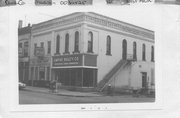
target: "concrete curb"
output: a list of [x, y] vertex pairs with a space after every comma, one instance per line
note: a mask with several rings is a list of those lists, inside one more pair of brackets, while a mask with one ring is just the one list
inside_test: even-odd
[[25, 91], [29, 91], [41, 93], [50, 94], [54, 95], [63, 96], [76, 97], [101, 97], [105, 95], [93, 95], [95, 96], [91, 95], [72, 95], [68, 94], [56, 93], [48, 92], [48, 89], [46, 93], [46, 91], [39, 91], [33, 90], [27, 88], [23, 89]]

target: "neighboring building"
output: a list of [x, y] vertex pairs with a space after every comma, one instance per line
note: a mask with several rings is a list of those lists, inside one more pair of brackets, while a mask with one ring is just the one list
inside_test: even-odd
[[31, 36], [31, 28], [30, 24], [26, 27], [22, 27], [22, 21], [19, 22], [18, 35], [18, 45], [19, 61], [19, 81], [27, 83], [29, 78], [29, 48]]
[[91, 90], [96, 89], [100, 91], [104, 90], [109, 84], [114, 87], [118, 90], [127, 89], [135, 89], [146, 88], [150, 89], [154, 88], [155, 81], [154, 64], [154, 32], [152, 31], [111, 18], [98, 14], [90, 12], [77, 12], [72, 14], [64, 16], [34, 25], [32, 27], [32, 36], [30, 53], [30, 83], [36, 86], [44, 86], [48, 81], [57, 79], [61, 83], [64, 88], [76, 90]]

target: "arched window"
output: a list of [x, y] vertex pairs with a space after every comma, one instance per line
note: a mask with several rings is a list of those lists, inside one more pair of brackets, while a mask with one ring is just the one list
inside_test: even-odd
[[56, 53], [59, 54], [60, 44], [60, 37], [61, 36], [57, 35], [56, 40]]
[[143, 44], [142, 49], [142, 60], [145, 61], [146, 59], [146, 48], [145, 44]]
[[122, 45], [122, 49], [123, 47], [122, 52], [122, 59], [125, 60], [127, 59], [127, 42], [124, 38]]
[[154, 62], [154, 46], [151, 46], [151, 61]]
[[133, 59], [136, 60], [137, 60], [137, 49], [136, 42], [133, 42]]
[[107, 36], [106, 49], [106, 55], [111, 55], [111, 37], [109, 36]]
[[69, 53], [69, 35], [68, 32], [65, 36], [65, 53]]
[[90, 32], [88, 34], [88, 52], [94, 53], [93, 52], [93, 34], [94, 33]]
[[75, 33], [75, 37], [74, 48], [74, 52], [79, 52], [79, 32], [77, 30]]

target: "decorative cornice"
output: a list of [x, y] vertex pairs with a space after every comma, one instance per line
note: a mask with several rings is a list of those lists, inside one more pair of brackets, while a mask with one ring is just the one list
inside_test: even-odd
[[100, 25], [106, 26], [112, 28], [126, 32], [131, 33], [135, 35], [137, 35], [148, 38], [153, 39], [154, 39], [154, 33], [150, 33], [149, 31], [142, 31], [132, 27], [125, 25], [127, 24], [117, 23], [110, 20], [112, 19], [104, 19], [106, 20], [98, 18], [86, 15], [85, 17], [85, 21], [86, 21]]
[[66, 19], [60, 19], [57, 21], [52, 23], [48, 23], [47, 21], [47, 23], [36, 26], [35, 26], [32, 28], [34, 33], [35, 30], [43, 29], [44, 28], [48, 28], [56, 26], [62, 26], [71, 24], [80, 22], [84, 20], [84, 16], [80, 15], [82, 16], [77, 16], [72, 18]]
[[115, 19], [114, 19], [104, 16], [94, 13], [89, 12], [85, 13], [77, 12], [79, 13], [73, 14], [71, 15], [73, 16], [68, 15], [67, 17], [62, 17], [49, 21], [35, 25], [33, 25], [32, 30], [32, 32], [37, 32], [37, 30], [41, 29], [45, 30], [51, 28], [67, 25], [68, 25], [81, 22], [87, 22], [92, 23], [103, 26], [104, 27], [113, 28], [111, 29], [119, 30], [125, 32], [142, 37], [147, 38], [154, 40], [154, 32], [137, 26], [122, 22]]

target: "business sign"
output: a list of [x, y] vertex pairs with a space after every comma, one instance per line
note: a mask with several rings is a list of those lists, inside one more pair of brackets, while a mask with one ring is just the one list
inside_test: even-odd
[[83, 55], [81, 54], [77, 54], [75, 55], [69, 55], [55, 56], [53, 57], [52, 64], [54, 67], [69, 66], [82, 66], [82, 59]]
[[30, 65], [33, 66], [50, 66], [51, 61], [50, 57], [43, 57], [42, 59], [36, 58], [34, 58], [30, 59]]
[[41, 57], [43, 57], [45, 52], [43, 47], [36, 47], [35, 50], [35, 55]]

